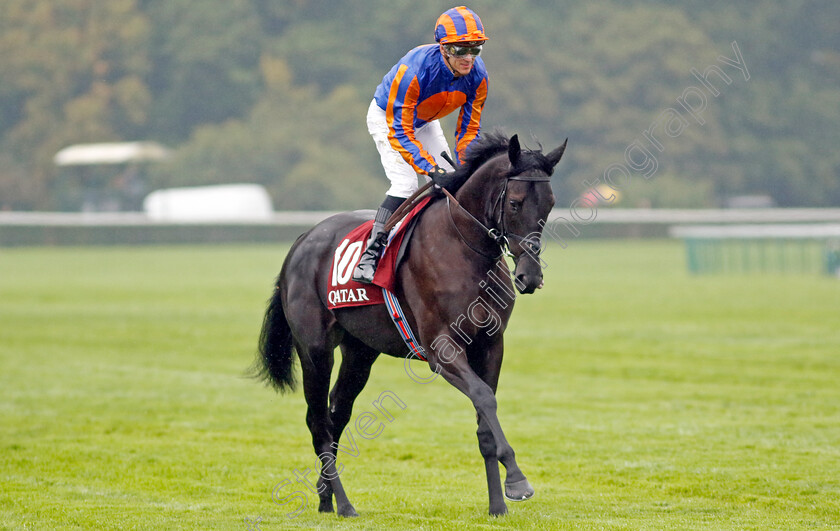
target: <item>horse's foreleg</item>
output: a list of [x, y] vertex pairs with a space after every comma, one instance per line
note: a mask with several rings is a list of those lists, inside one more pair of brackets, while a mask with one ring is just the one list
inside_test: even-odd
[[[478, 430], [477, 435], [480, 452], [484, 460], [487, 480], [490, 514], [503, 514], [507, 510], [503, 495], [495, 437], [490, 429], [490, 425], [484, 417], [477, 415]], [[503, 342], [499, 340], [489, 346], [486, 350], [486, 355], [475, 358], [470, 358], [470, 365], [479, 377], [489, 385], [495, 396], [503, 357]]]
[[[531, 498], [535, 492], [517, 465], [512, 450], [509, 457], [503, 455], [495, 445], [496, 439], [493, 433], [489, 422], [483, 422], [479, 416], [478, 423], [479, 446], [482, 447], [482, 440], [487, 449], [482, 449], [482, 454], [485, 458], [485, 464], [488, 471], [488, 487], [493, 505], [493, 487], [499, 480], [494, 481], [491, 487], [491, 478], [489, 474], [493, 473], [494, 478], [498, 476], [498, 460], [493, 463], [488, 462], [487, 456], [492, 455], [495, 459], [504, 459], [503, 464], [506, 468], [505, 497], [512, 501], [521, 501]], [[502, 363], [504, 346], [500, 336], [496, 341], [492, 341], [486, 348], [483, 356], [470, 358], [471, 365], [480, 378], [491, 387], [495, 396]]]
[[478, 427], [477, 434], [480, 452], [484, 460], [485, 466], [489, 499], [489, 513], [493, 515], [498, 515], [505, 514], [507, 510], [502, 491], [500, 473], [495, 440], [487, 422], [478, 414]]
[[495, 445], [495, 458], [506, 467], [507, 475], [505, 484], [507, 497], [511, 499], [526, 499], [533, 495], [533, 490], [516, 463], [514, 451], [507, 441], [497, 417], [497, 402], [492, 388], [477, 375], [461, 355], [445, 364], [434, 357], [430, 359], [430, 368], [440, 374], [450, 383], [470, 398], [476, 410], [479, 420], [479, 428], [478, 433], [480, 450], [485, 458], [485, 462], [490, 500], [490, 515], [500, 515], [507, 512], [506, 505], [499, 495], [500, 485], [498, 466], [493, 471], [494, 459], [493, 449]]
[[[482, 450], [488, 475], [488, 488], [492, 489], [499, 480], [498, 462], [502, 463], [506, 470], [505, 489], [504, 496], [511, 501], [523, 501], [532, 497], [535, 492], [516, 462], [514, 451], [506, 439], [497, 416], [495, 395], [492, 404], [487, 401], [481, 411], [477, 406], [479, 418], [479, 427], [478, 432], [480, 448], [483, 440], [487, 450]], [[488, 462], [487, 456], [491, 454], [491, 443], [495, 443], [495, 455], [497, 462], [493, 471], [493, 463]], [[493, 491], [490, 491], [492, 514]]]

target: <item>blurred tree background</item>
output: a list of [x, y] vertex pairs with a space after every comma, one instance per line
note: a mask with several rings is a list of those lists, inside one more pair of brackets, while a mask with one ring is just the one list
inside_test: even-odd
[[[0, 209], [62, 209], [62, 176], [51, 161], [56, 151], [73, 143], [154, 140], [173, 148], [174, 157], [151, 168], [151, 188], [241, 182], [264, 183], [278, 209], [331, 209], [370, 208], [379, 203], [387, 185], [365, 125], [365, 111], [382, 75], [411, 47], [432, 41], [433, 21], [452, 3], [399, 0], [108, 0], [2, 0], [0, 18]], [[835, 0], [656, 1], [478, 0], [468, 5], [480, 14], [491, 38], [482, 54], [492, 78], [483, 127], [519, 133], [529, 146], [552, 148], [570, 137], [567, 159], [553, 180], [560, 206], [570, 202], [612, 165], [639, 162], [644, 150], [656, 161], [655, 173], [636, 168], [622, 179], [623, 206], [714, 206], [735, 195], [768, 195], [781, 206], [840, 206], [840, 3]], [[694, 86], [707, 96], [701, 124], [677, 102]], [[714, 64], [729, 77], [729, 84], [712, 72], [708, 79], [721, 93], [715, 97], [691, 72], [705, 73]], [[736, 41], [749, 77], [719, 57], [737, 61], [731, 42]], [[657, 148], [645, 135], [649, 128], [660, 144]], [[452, 118], [443, 125], [451, 135]]]

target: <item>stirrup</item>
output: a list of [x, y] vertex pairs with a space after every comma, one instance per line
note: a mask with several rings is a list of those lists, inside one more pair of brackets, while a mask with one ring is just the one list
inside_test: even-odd
[[365, 258], [371, 255], [368, 253], [364, 253], [354, 270], [352, 276], [352, 280], [359, 283], [368, 284], [372, 283], [376, 272], [377, 260], [373, 257], [367, 259]]

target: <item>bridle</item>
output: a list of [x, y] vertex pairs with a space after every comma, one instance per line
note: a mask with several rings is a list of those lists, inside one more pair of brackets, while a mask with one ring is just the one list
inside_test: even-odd
[[[508, 188], [510, 181], [538, 182], [550, 182], [550, 176], [530, 176], [515, 175], [507, 177], [501, 191], [493, 203], [493, 214], [498, 211], [498, 215], [494, 215], [497, 227], [501, 227], [501, 231], [497, 228], [489, 228], [485, 225], [459, 203], [455, 197], [446, 188], [442, 189], [447, 198], [447, 206], [452, 224], [463, 243], [479, 255], [495, 260], [504, 255], [511, 258], [516, 258], [511, 250], [510, 238], [514, 238], [525, 244], [534, 255], [538, 256], [541, 252], [541, 245], [539, 239], [519, 235], [508, 231], [504, 214]], [[466, 213], [499, 248], [499, 254], [492, 256], [471, 245], [458, 228], [452, 213], [451, 203], [453, 203]]]

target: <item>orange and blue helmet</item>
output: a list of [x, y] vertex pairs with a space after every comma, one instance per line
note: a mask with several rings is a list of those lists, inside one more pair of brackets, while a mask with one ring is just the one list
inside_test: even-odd
[[485, 41], [487, 38], [484, 32], [484, 27], [480, 19], [476, 13], [464, 6], [458, 6], [448, 10], [439, 17], [436, 23], [435, 32], [435, 37], [436, 41], [442, 44], [452, 44], [462, 42]]

